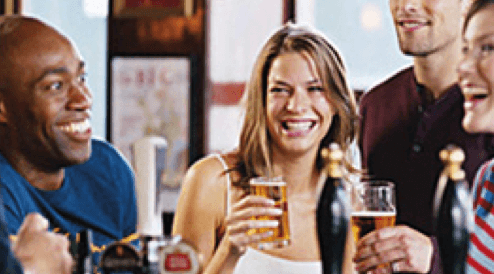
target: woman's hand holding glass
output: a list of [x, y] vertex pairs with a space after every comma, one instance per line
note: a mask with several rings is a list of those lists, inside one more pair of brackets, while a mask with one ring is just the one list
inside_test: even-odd
[[248, 195], [236, 203], [232, 204], [231, 211], [226, 218], [226, 234], [225, 236], [228, 240], [236, 249], [241, 254], [243, 254], [248, 246], [259, 243], [264, 239], [271, 237], [274, 233], [272, 231], [268, 231], [259, 233], [251, 233], [252, 229], [263, 228], [276, 228], [279, 224], [279, 220], [257, 220], [256, 217], [269, 216], [278, 217], [282, 215], [282, 209], [275, 207], [275, 203], [274, 200], [264, 197], [251, 195]]

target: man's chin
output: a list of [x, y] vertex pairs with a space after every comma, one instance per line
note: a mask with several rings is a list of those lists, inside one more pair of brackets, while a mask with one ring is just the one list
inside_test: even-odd
[[419, 45], [410, 41], [406, 42], [400, 42], [399, 46], [402, 53], [407, 56], [414, 57], [425, 57], [435, 52], [436, 50], [429, 47], [423, 45]]
[[478, 123], [475, 123], [473, 119], [470, 117], [465, 117], [462, 121], [462, 125], [464, 130], [468, 133], [470, 134], [485, 133], [486, 131], [487, 130], [483, 130]]
[[432, 53], [429, 51], [425, 51], [413, 50], [406, 48], [402, 48], [401, 50], [404, 55], [411, 57], [426, 57]]
[[89, 149], [76, 151], [72, 151], [67, 155], [66, 156], [66, 164], [65, 166], [77, 165], [82, 164], [89, 160], [91, 155], [91, 147], [87, 148]]

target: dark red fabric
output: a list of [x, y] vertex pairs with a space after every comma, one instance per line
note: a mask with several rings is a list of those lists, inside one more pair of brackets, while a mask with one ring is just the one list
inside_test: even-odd
[[482, 163], [494, 155], [494, 139], [492, 135], [472, 135], [465, 132], [460, 124], [464, 114], [463, 105], [463, 97], [457, 85], [452, 86], [442, 97], [431, 103], [426, 102], [426, 96], [421, 96], [421, 91], [417, 87], [412, 67], [408, 67], [365, 93], [360, 103], [361, 125], [361, 133], [360, 146], [363, 166], [368, 169], [371, 178], [388, 179], [396, 183], [397, 213], [397, 224], [406, 224], [423, 232], [428, 235], [432, 235], [432, 203], [439, 174], [443, 166], [439, 158], [439, 152], [448, 144], [456, 144], [464, 149], [466, 156], [466, 160], [463, 166], [471, 187], [476, 172]]

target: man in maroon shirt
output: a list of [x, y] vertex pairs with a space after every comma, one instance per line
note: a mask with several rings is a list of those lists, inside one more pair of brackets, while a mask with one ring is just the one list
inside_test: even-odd
[[492, 157], [494, 149], [492, 136], [482, 135], [468, 135], [461, 126], [463, 114], [463, 98], [457, 83], [456, 65], [460, 59], [462, 0], [438, 0], [428, 1], [406, 0], [389, 0], [391, 10], [401, 51], [407, 55], [413, 56], [413, 66], [405, 68], [368, 91], [363, 97], [360, 104], [361, 124], [361, 136], [360, 145], [363, 165], [368, 171], [371, 178], [391, 180], [396, 184], [397, 216], [397, 227], [379, 230], [369, 234], [358, 243], [355, 259], [358, 270], [368, 270], [386, 262], [392, 262], [393, 270], [397, 272], [441, 273], [435, 237], [430, 237], [432, 233], [432, 202], [442, 164], [439, 158], [439, 152], [448, 144], [456, 144], [463, 148], [467, 157], [463, 167], [466, 172], [468, 181], [472, 182], [476, 171], [482, 162]]

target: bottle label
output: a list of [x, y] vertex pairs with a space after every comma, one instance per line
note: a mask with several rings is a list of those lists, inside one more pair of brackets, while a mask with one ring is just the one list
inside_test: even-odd
[[133, 272], [135, 270], [139, 267], [139, 257], [138, 253], [134, 247], [126, 243], [114, 242], [105, 249], [101, 256], [100, 262], [100, 266], [105, 273], [115, 272], [122, 271], [129, 271]]
[[189, 271], [191, 268], [191, 263], [188, 254], [182, 253], [176, 253], [174, 254], [167, 254], [165, 260], [164, 265], [164, 269], [167, 271]]
[[167, 245], [163, 246], [160, 252], [160, 273], [164, 274], [169, 273], [181, 273], [188, 274], [199, 273], [200, 268], [200, 264], [197, 253], [194, 248], [185, 242], [181, 241], [182, 242], [174, 243]]

